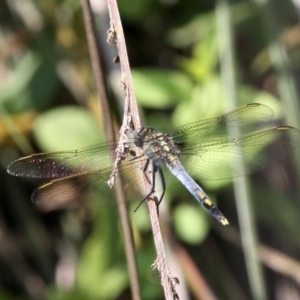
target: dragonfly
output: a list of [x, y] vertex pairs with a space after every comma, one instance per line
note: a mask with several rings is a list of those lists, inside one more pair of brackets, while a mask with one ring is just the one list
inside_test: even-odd
[[[167, 170], [178, 179], [199, 203], [218, 221], [223, 225], [229, 225], [228, 221], [222, 213], [213, 203], [205, 192], [193, 178], [200, 180], [219, 180], [252, 174], [288, 155], [300, 146], [300, 131], [295, 128], [288, 126], [267, 127], [273, 116], [272, 109], [262, 104], [252, 103], [218, 117], [191, 123], [177, 128], [170, 134], [157, 131], [154, 127], [146, 126], [133, 131], [131, 136], [125, 142], [123, 158], [117, 166], [118, 177], [123, 183], [123, 191], [127, 202], [136, 191], [143, 197], [141, 203], [155, 195], [160, 194], [157, 205], [161, 202], [166, 190], [166, 185], [164, 173]], [[117, 147], [118, 142], [110, 142], [77, 150], [35, 154], [18, 159], [10, 164], [7, 169], [8, 173], [15, 176], [50, 179], [52, 180], [36, 188], [31, 197], [33, 203], [51, 209], [57, 209], [109, 205], [119, 203], [111, 187], [107, 183], [114, 171], [113, 160], [110, 154], [111, 147]], [[149, 189], [145, 188], [145, 179], [149, 184]]]

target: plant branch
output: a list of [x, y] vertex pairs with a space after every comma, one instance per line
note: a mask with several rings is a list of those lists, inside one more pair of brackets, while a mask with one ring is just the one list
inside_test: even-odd
[[[124, 113], [123, 122], [120, 133], [121, 139], [124, 137], [128, 128], [135, 129], [140, 128], [141, 126], [134, 90], [127, 53], [125, 39], [116, 0], [107, 0], [110, 18], [111, 22], [111, 26], [108, 32], [108, 42], [116, 44], [120, 60], [123, 88], [125, 95]], [[161, 283], [164, 289], [165, 297], [167, 299], [179, 299], [175, 289], [175, 285], [178, 284], [177, 280], [171, 276], [167, 265], [161, 232], [157, 212], [156, 202], [150, 199], [146, 202], [148, 203], [149, 212], [156, 250], [157, 254], [157, 258], [153, 266], [158, 269], [161, 279]], [[149, 184], [146, 179], [144, 182], [145, 190], [149, 190]]]

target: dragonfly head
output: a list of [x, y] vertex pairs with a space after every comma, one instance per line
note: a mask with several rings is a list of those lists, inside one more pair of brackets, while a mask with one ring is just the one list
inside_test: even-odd
[[139, 147], [143, 147], [143, 145], [146, 138], [147, 140], [147, 136], [152, 135], [152, 134], [157, 132], [155, 128], [148, 126], [144, 126], [146, 127], [142, 127], [134, 131], [134, 141], [135, 145]]

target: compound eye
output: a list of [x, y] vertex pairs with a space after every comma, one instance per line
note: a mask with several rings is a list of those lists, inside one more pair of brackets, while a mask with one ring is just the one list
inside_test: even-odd
[[135, 138], [139, 137], [140, 135], [140, 130], [142, 129], [136, 129], [138, 130], [134, 130], [133, 134]]

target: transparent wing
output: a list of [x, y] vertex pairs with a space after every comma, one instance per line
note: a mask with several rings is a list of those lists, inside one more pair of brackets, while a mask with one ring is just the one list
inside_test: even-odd
[[[52, 209], [73, 208], [92, 206], [107, 206], [115, 204], [118, 202], [117, 198], [115, 194], [115, 190], [110, 188], [107, 183], [112, 171], [112, 167], [109, 167], [104, 169], [84, 174], [55, 179], [37, 188], [32, 195], [32, 202], [40, 206], [45, 207], [50, 210]], [[129, 161], [122, 164], [119, 168], [120, 177], [116, 177], [114, 185], [118, 188], [121, 177], [123, 185], [121, 191], [125, 198], [125, 201], [136, 199], [142, 200], [150, 191], [144, 189], [143, 180], [147, 180], [145, 173], [141, 169], [140, 161]]]
[[223, 179], [241, 176], [254, 173], [290, 154], [295, 149], [300, 147], [300, 131], [294, 128], [287, 126], [281, 126], [258, 131], [233, 138], [223, 138], [212, 141], [203, 141], [185, 144], [182, 149], [180, 159], [187, 171], [200, 179], [207, 180], [212, 180]]
[[[57, 178], [69, 176], [73, 176], [102, 170], [112, 165], [113, 162], [110, 156], [109, 152], [111, 148], [116, 148], [119, 142], [112, 142], [110, 143], [100, 144], [84, 148], [77, 150], [57, 152], [35, 154], [18, 159], [10, 164], [7, 169], [8, 173], [15, 176], [39, 178]], [[133, 143], [129, 143], [130, 147], [134, 149]]]
[[[7, 172], [16, 176], [40, 178], [55, 178], [55, 179], [37, 188], [32, 195], [32, 202], [40, 206], [50, 209], [72, 208], [90, 206], [103, 206], [115, 204], [117, 201], [114, 190], [109, 187], [107, 183], [113, 170], [113, 162], [108, 151], [112, 147], [117, 147], [118, 142], [107, 144], [102, 144], [72, 151], [68, 151], [36, 154], [19, 159], [11, 163], [8, 167]], [[126, 155], [126, 160], [121, 163], [117, 169], [123, 184], [123, 188], [119, 191], [125, 196], [125, 200], [131, 200], [136, 198], [142, 200], [151, 190], [145, 190], [144, 180], [151, 181], [144, 172], [141, 171], [141, 166], [146, 163], [147, 158], [143, 156], [137, 159], [136, 154], [138, 153], [137, 148], [133, 142], [128, 141], [127, 143], [130, 150]], [[155, 191], [160, 191], [161, 185], [158, 178], [156, 184]], [[119, 179], [116, 177], [115, 185], [118, 186]]]
[[267, 124], [267, 121], [271, 120], [273, 116], [273, 110], [262, 104], [253, 103], [230, 112], [220, 117], [208, 119], [188, 124], [177, 128], [172, 135], [173, 139], [180, 143], [194, 142], [195, 139], [200, 140], [205, 138], [211, 140], [211, 141], [226, 136], [231, 137], [260, 129], [263, 126]]
[[[117, 147], [118, 142], [106, 144], [101, 144], [77, 150], [36, 154], [19, 159], [11, 163], [8, 167], [7, 172], [16, 176], [40, 178], [57, 178], [37, 188], [32, 195], [32, 202], [48, 209], [55, 209], [90, 206], [102, 206], [115, 204], [117, 200], [114, 190], [109, 187], [107, 183], [112, 173], [113, 162], [109, 154], [110, 147]], [[145, 191], [143, 182], [145, 174], [140, 170], [141, 164], [145, 158], [140, 158], [137, 160], [130, 160], [134, 157], [136, 148], [133, 143], [128, 142], [131, 151], [126, 155], [128, 160], [123, 162], [119, 167], [119, 172], [124, 183], [122, 192], [126, 199], [131, 199], [139, 195], [140, 200], [147, 195], [147, 191]], [[115, 183], [118, 186], [118, 176]]]
[[[57, 178], [89, 173], [98, 171], [110, 166], [113, 162], [110, 158], [109, 151], [110, 147], [117, 148], [117, 142], [108, 143], [92, 146], [78, 150], [37, 154], [31, 155], [17, 160], [11, 163], [8, 167], [7, 172], [16, 176], [42, 178]], [[195, 139], [202, 139], [213, 140], [225, 136], [233, 136], [237, 128], [240, 133], [252, 130], [256, 128], [265, 122], [272, 118], [273, 113], [271, 109], [266, 106], [259, 104], [251, 104], [226, 114], [222, 117], [205, 120], [189, 124], [178, 128], [172, 135], [175, 140], [179, 143], [194, 143]], [[134, 143], [129, 141], [129, 148], [134, 149]]]

